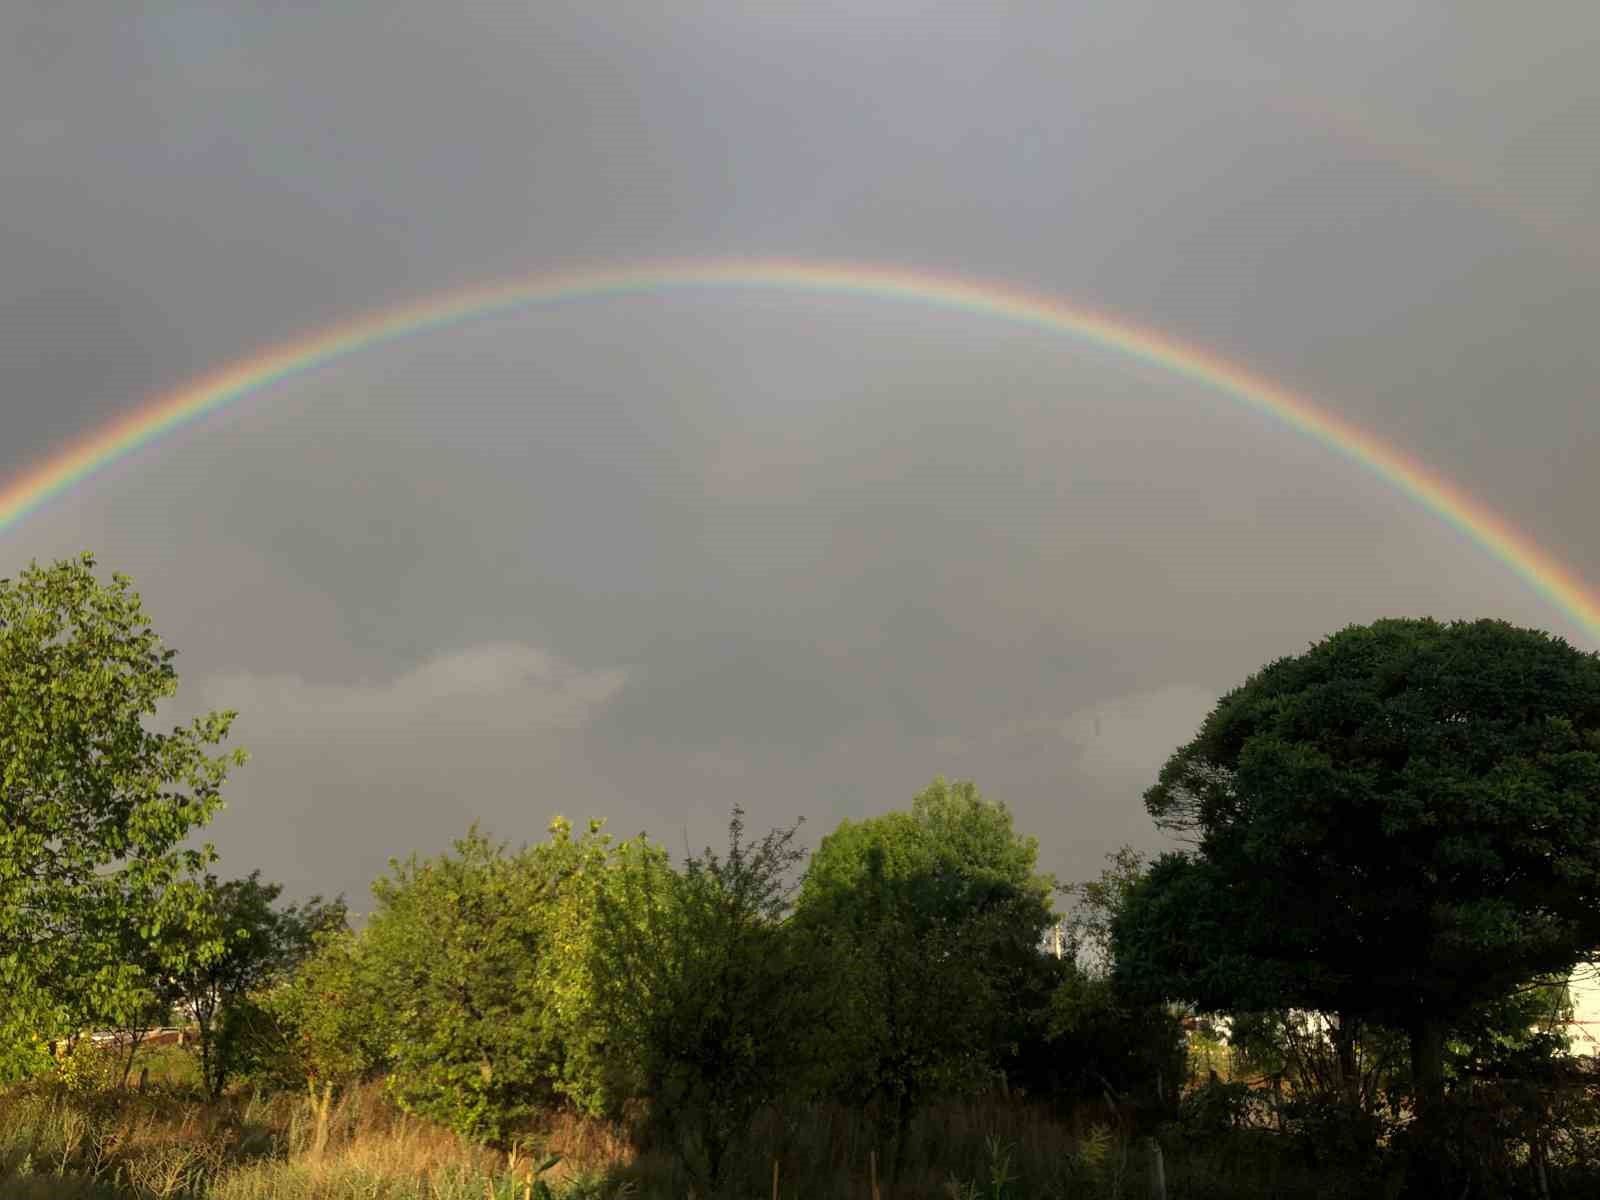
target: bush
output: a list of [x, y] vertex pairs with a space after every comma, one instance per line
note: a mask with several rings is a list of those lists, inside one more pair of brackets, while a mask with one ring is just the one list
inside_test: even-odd
[[80, 1095], [107, 1091], [122, 1086], [126, 1065], [125, 1052], [114, 1046], [95, 1044], [85, 1036], [58, 1057], [51, 1078], [69, 1092]]
[[299, 1090], [310, 1080], [342, 1086], [375, 1076], [390, 1066], [389, 1046], [393, 1038], [392, 1021], [360, 939], [349, 931], [321, 937], [316, 950], [288, 980], [266, 991], [241, 998], [225, 1011], [219, 1037], [226, 1043], [240, 1075], [257, 1088]]
[[1118, 1103], [1131, 1103], [1146, 1124], [1172, 1119], [1186, 1071], [1184, 1033], [1179, 1017], [1165, 1006], [1129, 1004], [1120, 999], [1110, 981], [1087, 974], [1074, 963], [1047, 961], [1057, 978], [1046, 1005], [1006, 1063], [1007, 1077], [1031, 1095], [1066, 1104], [1087, 1099], [1099, 1100], [1109, 1092]]

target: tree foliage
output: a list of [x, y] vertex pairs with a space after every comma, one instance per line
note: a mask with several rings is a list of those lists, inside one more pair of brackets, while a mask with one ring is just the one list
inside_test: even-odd
[[1170, 1116], [1185, 1078], [1185, 1037], [1178, 1006], [1123, 995], [1113, 979], [1112, 928], [1118, 913], [1144, 874], [1144, 856], [1126, 845], [1107, 855], [1107, 864], [1097, 878], [1060, 888], [1073, 903], [1062, 923], [1067, 931], [1061, 960], [1044, 960], [1047, 987], [1042, 1002], [1022, 1005], [1029, 1018], [1026, 1037], [1008, 1063], [1008, 1073], [1031, 1092], [1062, 1098], [1130, 1100], [1151, 1115]]
[[[151, 628], [128, 578], [96, 579], [92, 555], [0, 580], [0, 988], [8, 998], [0, 1019], [0, 1073], [22, 1069], [38, 1037], [72, 1032], [78, 1023], [126, 1008], [141, 985], [138, 967], [128, 961], [128, 930], [147, 943], [157, 943], [192, 917], [199, 898], [193, 890], [171, 886], [187, 871], [201, 869], [210, 856], [209, 848], [185, 848], [185, 840], [218, 810], [228, 769], [245, 761], [243, 753], [209, 754], [227, 736], [233, 713], [213, 712], [161, 733], [150, 727], [159, 707], [177, 693], [173, 656]], [[205, 941], [191, 943], [188, 952], [201, 957], [216, 948]]]
[[373, 884], [377, 908], [361, 940], [366, 977], [388, 1011], [390, 1091], [404, 1107], [481, 1141], [497, 1142], [512, 1123], [554, 1097], [562, 1071], [563, 1044], [547, 990], [540, 986], [550, 956], [555, 954], [550, 917], [561, 889], [569, 883], [578, 851], [564, 822], [557, 822], [553, 843], [513, 852], [474, 829], [446, 854], [391, 863], [391, 874]]
[[835, 932], [841, 952], [849, 955], [850, 1012], [840, 1031], [850, 1043], [834, 1086], [846, 1097], [877, 1106], [898, 1148], [909, 1115], [931, 1094], [970, 1091], [992, 1081], [1003, 1052], [1021, 1035], [1021, 996], [1038, 977], [1041, 935], [1050, 922], [1052, 881], [1035, 872], [1037, 843], [1014, 833], [1009, 809], [983, 798], [972, 783], [937, 780], [914, 799], [910, 810], [840, 825], [814, 853], [799, 899], [805, 921]]
[[1417, 1088], [1426, 1099], [1440, 1092], [1446, 1030], [1473, 1009], [1542, 976], [1561, 977], [1600, 940], [1600, 660], [1546, 634], [1492, 621], [1389, 620], [1341, 631], [1301, 655], [1276, 661], [1220, 700], [1194, 739], [1173, 755], [1144, 799], [1158, 823], [1195, 839], [1194, 854], [1165, 856], [1133, 892], [1115, 926], [1117, 970], [1124, 983], [1151, 994], [1182, 996], [1208, 1008], [1311, 1009], [1359, 1017], [1408, 1032]]
[[[250, 995], [285, 980], [311, 952], [316, 938], [346, 928], [346, 907], [342, 897], [328, 902], [316, 896], [302, 904], [274, 907], [282, 891], [282, 884], [262, 882], [259, 869], [243, 879], [222, 881], [210, 873], [197, 882], [199, 898], [194, 919], [176, 936], [165, 942], [146, 971], [161, 1002], [180, 1005], [196, 1022], [203, 1085], [213, 1098], [219, 1096], [243, 1052], [243, 1006]], [[214, 943], [216, 948], [206, 955], [194, 951], [198, 942]]]
[[270, 1088], [343, 1087], [388, 1071], [394, 1039], [390, 1009], [378, 985], [362, 938], [348, 929], [323, 932], [314, 939], [314, 948], [286, 980], [238, 999], [228, 1009], [227, 1027], [231, 1036], [234, 1068], [256, 1086]]
[[773, 830], [754, 843], [745, 840], [743, 812], [734, 808], [725, 855], [708, 848], [675, 871], [664, 853], [640, 840], [617, 858], [606, 886], [595, 891], [597, 926], [590, 947], [595, 1016], [617, 1040], [619, 1050], [637, 1071], [636, 1088], [651, 1099], [654, 1122], [673, 1136], [681, 1158], [708, 1189], [718, 1183], [727, 1149], [759, 1109], [802, 1089], [832, 1045], [826, 1037], [831, 988], [825, 938], [789, 920], [793, 870], [803, 856], [793, 845], [796, 828]]

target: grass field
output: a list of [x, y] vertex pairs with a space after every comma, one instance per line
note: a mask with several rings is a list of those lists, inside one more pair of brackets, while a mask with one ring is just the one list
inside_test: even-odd
[[[13, 1200], [526, 1200], [536, 1197], [682, 1198], [694, 1190], [668, 1147], [642, 1147], [618, 1125], [556, 1112], [530, 1130], [511, 1154], [485, 1149], [400, 1111], [374, 1082], [335, 1096], [319, 1120], [316, 1096], [234, 1092], [212, 1105], [201, 1100], [187, 1052], [165, 1049], [144, 1056], [135, 1067], [150, 1067], [148, 1090], [84, 1085], [78, 1090], [41, 1082], [0, 1095], [0, 1195]], [[995, 1098], [931, 1108], [912, 1124], [902, 1178], [876, 1180], [881, 1199], [1148, 1196], [1149, 1150], [1146, 1140], [1128, 1136], [1119, 1116], [1103, 1105], [1064, 1115], [1014, 1099]], [[872, 1200], [880, 1147], [873, 1123], [844, 1108], [807, 1106], [761, 1117], [728, 1164], [726, 1194]], [[1254, 1173], [1261, 1188], [1238, 1189], [1238, 1170], [1198, 1155], [1167, 1163], [1172, 1197], [1289, 1194], [1262, 1189], [1293, 1182]], [[536, 1174], [536, 1169], [558, 1154], [560, 1161]]]
[[[70, 1079], [41, 1080], [0, 1094], [0, 1196], [7, 1200], [591, 1200], [680, 1200], [698, 1193], [671, 1145], [652, 1144], [624, 1125], [554, 1111], [528, 1127], [511, 1152], [486, 1149], [398, 1109], [377, 1081], [331, 1095], [232, 1091], [215, 1104], [204, 1101], [189, 1051], [165, 1048], [140, 1054], [131, 1078], [147, 1069], [147, 1088], [122, 1087], [120, 1066]], [[912, 1121], [901, 1178], [887, 1179], [877, 1125], [859, 1112], [831, 1105], [804, 1105], [762, 1114], [731, 1154], [719, 1195], [817, 1200], [1107, 1200], [1150, 1197], [1157, 1132], [1168, 1200], [1362, 1199], [1399, 1195], [1399, 1177], [1355, 1168], [1332, 1152], [1307, 1155], [1307, 1144], [1266, 1129], [1231, 1129], [1204, 1119], [1142, 1131], [1103, 1101], [1064, 1112], [1014, 1096], [992, 1096], [930, 1107]], [[1548, 1195], [1583, 1195], [1557, 1183]]]

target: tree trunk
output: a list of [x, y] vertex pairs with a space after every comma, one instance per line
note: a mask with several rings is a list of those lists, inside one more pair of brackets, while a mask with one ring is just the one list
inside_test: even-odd
[[890, 1179], [898, 1184], [905, 1162], [905, 1151], [912, 1107], [911, 1097], [908, 1090], [902, 1090], [895, 1101], [893, 1158], [891, 1162]]
[[1408, 1169], [1411, 1185], [1419, 1195], [1442, 1194], [1448, 1157], [1445, 1146], [1445, 1131], [1441, 1123], [1444, 1094], [1443, 1059], [1445, 1027], [1439, 1019], [1424, 1015], [1415, 1019], [1408, 1030], [1413, 1081], [1413, 1109], [1417, 1135]]
[[314, 1079], [308, 1079], [308, 1093], [311, 1110], [314, 1116], [314, 1127], [311, 1154], [313, 1158], [321, 1160], [327, 1145], [333, 1084], [331, 1080], [325, 1080], [319, 1097]]
[[129, 1046], [122, 1076], [122, 1086], [126, 1088], [130, 1079], [133, 1065], [139, 1045], [143, 1038], [143, 1033], [129, 1030]]
[[197, 1007], [196, 1016], [199, 1032], [199, 1040], [203, 1086], [210, 1099], [214, 1101], [220, 1097], [220, 1083], [214, 1080], [214, 1048], [211, 1032], [210, 1014], [202, 1015]]
[[1413, 1021], [1409, 1030], [1410, 1050], [1415, 1109], [1418, 1116], [1426, 1119], [1442, 1100], [1444, 1091], [1443, 1058], [1445, 1027], [1437, 1018], [1422, 1016]]
[[1360, 1075], [1357, 1060], [1358, 1022], [1347, 1013], [1338, 1013], [1332, 1033], [1332, 1041], [1335, 1050], [1339, 1092], [1342, 1103], [1352, 1110], [1359, 1109], [1361, 1105]]
[[714, 1121], [705, 1125], [704, 1142], [707, 1157], [708, 1179], [708, 1193], [715, 1194], [720, 1186], [723, 1162], [730, 1139], [721, 1123]]

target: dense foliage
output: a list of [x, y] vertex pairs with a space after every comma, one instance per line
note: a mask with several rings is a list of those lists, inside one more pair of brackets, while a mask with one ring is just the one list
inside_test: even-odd
[[840, 1094], [878, 1107], [899, 1160], [906, 1120], [928, 1096], [979, 1089], [994, 1082], [998, 1063], [1023, 1032], [1022, 1000], [1045, 969], [1040, 949], [1043, 932], [1051, 921], [1051, 881], [1035, 872], [1036, 842], [1016, 834], [1006, 806], [985, 800], [971, 783], [948, 784], [942, 778], [914, 798], [910, 809], [859, 822], [846, 821], [817, 847], [798, 901], [803, 925], [827, 931], [850, 970], [846, 982], [853, 1002], [840, 1029], [849, 1052], [841, 1054], [834, 1083]]
[[95, 1023], [121, 1020], [150, 1002], [138, 961], [147, 947], [182, 960], [214, 951], [215, 939], [184, 939], [186, 950], [170, 943], [194, 924], [203, 908], [198, 888], [181, 883], [184, 873], [204, 867], [210, 848], [186, 848], [186, 839], [218, 810], [227, 769], [244, 761], [243, 753], [209, 754], [227, 736], [233, 713], [209, 713], [164, 733], [151, 730], [149, 721], [178, 688], [172, 657], [148, 623], [130, 581], [119, 575], [104, 585], [95, 578], [93, 557], [30, 567], [14, 580], [0, 580], [0, 995], [0, 1077], [38, 1067], [41, 1043]]
[[[317, 938], [346, 928], [346, 911], [342, 897], [326, 902], [317, 896], [302, 904], [273, 907], [283, 891], [280, 884], [263, 882], [257, 870], [244, 879], [224, 881], [207, 874], [199, 885], [200, 902], [194, 927], [178, 944], [180, 953], [157, 958], [152, 971], [163, 992], [192, 1015], [196, 1025], [204, 1086], [214, 1099], [238, 1068], [248, 1031], [241, 1022], [243, 1003], [250, 995], [287, 979], [312, 951]], [[198, 936], [213, 939], [217, 947], [206, 955], [191, 950], [183, 943]]]
[[1275, 662], [1222, 698], [1195, 738], [1173, 755], [1144, 799], [1156, 822], [1196, 838], [1196, 852], [1160, 859], [1124, 908], [1115, 932], [1118, 975], [1133, 991], [1189, 999], [1209, 1009], [1310, 1008], [1403, 1030], [1409, 1036], [1414, 1083], [1424, 1100], [1441, 1096], [1447, 1035], [1469, 1012], [1541, 977], [1562, 978], [1600, 939], [1600, 660], [1548, 635], [1493, 621], [1390, 620], [1344, 630], [1297, 656]]
[[728, 1148], [761, 1108], [803, 1093], [834, 1052], [829, 1017], [840, 1012], [828, 974], [837, 967], [829, 942], [815, 930], [788, 920], [792, 870], [803, 857], [793, 846], [794, 828], [772, 831], [753, 844], [745, 839], [742, 812], [733, 811], [726, 854], [705, 850], [674, 870], [663, 855], [641, 845], [615, 863], [609, 887], [596, 891], [596, 928], [590, 951], [595, 1003], [591, 1019], [610, 1032], [635, 1072], [635, 1090], [652, 1101], [652, 1123], [673, 1133], [703, 1188], [718, 1184]]

